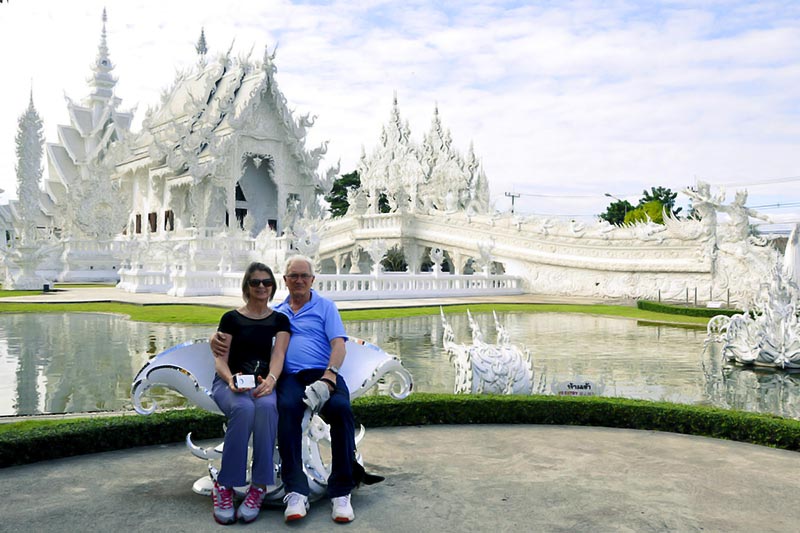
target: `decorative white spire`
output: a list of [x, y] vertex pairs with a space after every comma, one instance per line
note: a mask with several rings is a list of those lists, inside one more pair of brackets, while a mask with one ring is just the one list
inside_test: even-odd
[[201, 27], [201, 33], [195, 48], [199, 56], [199, 62], [202, 66], [206, 64], [206, 56], [208, 49], [203, 27]]
[[106, 27], [107, 17], [106, 9], [104, 7], [102, 15], [102, 23], [101, 40], [98, 49], [98, 53], [94, 64], [92, 67], [93, 74], [89, 80], [90, 84], [94, 89], [91, 95], [92, 99], [100, 99], [107, 100], [113, 97], [113, 89], [116, 83], [116, 79], [110, 74], [114, 67], [109, 56]]
[[39, 210], [39, 184], [43, 173], [42, 162], [44, 137], [43, 132], [43, 122], [34, 106], [32, 88], [28, 108], [19, 118], [18, 125], [18, 132], [15, 139], [16, 143], [16, 153], [18, 161], [16, 168], [17, 182], [17, 194], [21, 218], [23, 225], [22, 237], [26, 240], [34, 237], [36, 221]]

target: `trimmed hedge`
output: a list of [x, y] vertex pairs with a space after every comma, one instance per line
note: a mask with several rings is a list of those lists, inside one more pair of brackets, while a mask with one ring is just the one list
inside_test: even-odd
[[670, 314], [687, 316], [704, 317], [710, 318], [719, 315], [732, 316], [736, 314], [741, 314], [742, 310], [728, 309], [722, 309], [704, 308], [677, 306], [645, 300], [637, 300], [637, 308], [642, 310]]
[[514, 396], [480, 396], [416, 394], [401, 402], [384, 397], [360, 398], [354, 408], [359, 422], [368, 427], [386, 426], [442, 424], [540, 424], [596, 426], [672, 432], [732, 440], [791, 450], [800, 450], [800, 421], [766, 414], [751, 413], [710, 407], [605, 397]]
[[224, 417], [197, 409], [186, 409], [161, 412], [146, 417], [133, 414], [117, 416], [103, 416], [81, 419], [64, 423], [38, 426], [29, 429], [11, 430], [0, 433], [0, 468], [63, 457], [143, 446], [183, 441], [190, 430], [196, 439], [222, 437]]
[[[796, 451], [800, 450], [800, 421], [775, 416], [699, 406], [604, 397], [592, 397], [457, 395], [417, 393], [400, 402], [384, 396], [361, 397], [352, 403], [357, 422], [367, 427], [448, 424], [541, 424], [595, 426], [672, 432], [732, 440]], [[190, 430], [196, 439], [222, 438], [223, 417], [197, 409], [187, 409], [163, 412], [148, 416], [129, 415], [92, 418], [0, 433], [0, 467], [5, 467], [82, 454], [183, 441]]]

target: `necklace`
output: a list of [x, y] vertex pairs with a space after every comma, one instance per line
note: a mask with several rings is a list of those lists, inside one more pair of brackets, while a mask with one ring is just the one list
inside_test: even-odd
[[267, 317], [272, 313], [272, 309], [268, 307], [262, 311], [250, 309], [249, 307], [245, 306], [241, 308], [240, 307], [239, 312], [246, 317], [252, 319], [262, 319]]

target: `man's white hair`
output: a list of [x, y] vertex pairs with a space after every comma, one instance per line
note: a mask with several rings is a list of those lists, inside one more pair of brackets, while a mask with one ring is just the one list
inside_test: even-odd
[[288, 274], [289, 269], [292, 264], [298, 261], [303, 261], [307, 263], [309, 267], [311, 275], [315, 277], [314, 261], [306, 255], [294, 255], [287, 258], [284, 266], [283, 273], [284, 275]]

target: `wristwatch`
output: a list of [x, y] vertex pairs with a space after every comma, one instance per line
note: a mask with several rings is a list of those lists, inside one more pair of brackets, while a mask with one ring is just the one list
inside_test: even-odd
[[325, 369], [329, 371], [330, 371], [336, 375], [339, 375], [340, 370], [338, 366], [332, 365]]

